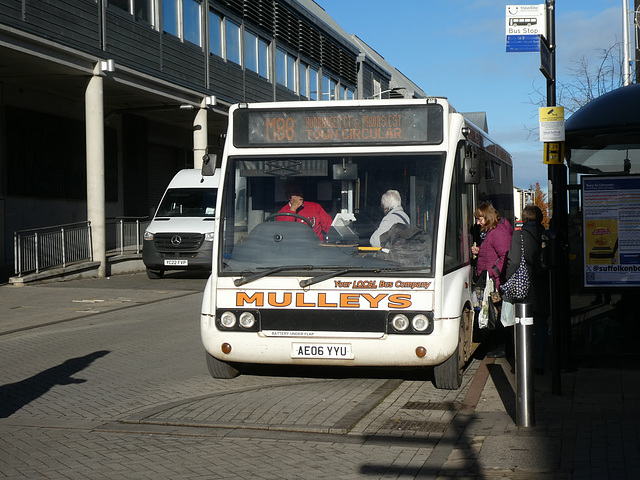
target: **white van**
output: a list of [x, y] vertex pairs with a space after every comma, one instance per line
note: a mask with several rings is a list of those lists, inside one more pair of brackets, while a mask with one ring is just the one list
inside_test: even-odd
[[203, 176], [200, 169], [185, 169], [178, 172], [167, 187], [153, 219], [145, 231], [142, 254], [148, 277], [152, 279], [161, 278], [166, 270], [182, 270], [191, 269], [210, 270], [212, 263], [212, 247], [214, 231], [216, 198], [218, 189], [219, 171], [215, 172], [213, 176]]

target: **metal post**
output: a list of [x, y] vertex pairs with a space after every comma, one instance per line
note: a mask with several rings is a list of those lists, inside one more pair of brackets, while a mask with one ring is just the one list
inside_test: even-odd
[[21, 266], [20, 243], [18, 234], [14, 232], [14, 274], [21, 276], [21, 269], [20, 271]]
[[533, 367], [533, 310], [531, 304], [518, 303], [514, 305], [515, 309], [515, 349], [516, 371], [516, 425], [523, 427], [531, 427], [535, 425], [535, 401]]
[[62, 261], [63, 267], [66, 267], [66, 244], [65, 231], [64, 227], [61, 227], [62, 247]]
[[622, 0], [623, 22], [623, 86], [629, 86], [631, 83], [630, 55], [629, 50], [629, 21], [628, 0]]
[[124, 219], [120, 219], [120, 254], [124, 256], [124, 251], [125, 247], [124, 244], [125, 240], [124, 231]]
[[35, 232], [34, 239], [34, 245], [35, 265], [35, 272], [39, 274], [39, 241], [38, 232]]

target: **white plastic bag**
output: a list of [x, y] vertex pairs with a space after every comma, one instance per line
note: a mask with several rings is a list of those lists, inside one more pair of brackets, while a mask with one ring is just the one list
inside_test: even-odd
[[503, 298], [501, 313], [500, 318], [502, 324], [506, 327], [510, 326], [515, 325], [515, 311], [514, 304], [507, 298]]
[[492, 301], [490, 293], [494, 290], [494, 283], [487, 271], [486, 276], [486, 282], [482, 300], [482, 307], [479, 313], [478, 320], [478, 325], [480, 329], [488, 328], [489, 318], [489, 305]]

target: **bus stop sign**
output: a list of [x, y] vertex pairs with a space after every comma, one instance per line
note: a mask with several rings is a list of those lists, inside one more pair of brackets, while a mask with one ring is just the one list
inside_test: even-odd
[[545, 5], [506, 5], [506, 52], [537, 52], [540, 50], [539, 35], [546, 36], [546, 15]]

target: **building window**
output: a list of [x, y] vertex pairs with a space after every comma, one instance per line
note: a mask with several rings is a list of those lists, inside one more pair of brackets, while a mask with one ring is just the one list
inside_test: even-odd
[[258, 73], [262, 76], [268, 79], [270, 78], [269, 71], [269, 43], [265, 40], [259, 37], [258, 42], [258, 64], [259, 68]]
[[336, 100], [336, 82], [329, 77], [323, 74], [322, 79], [322, 95], [321, 100]]
[[123, 10], [134, 16], [135, 20], [142, 20], [155, 27], [154, 16], [154, 0], [109, 0], [109, 4], [112, 6]]
[[381, 83], [378, 79], [373, 79], [373, 98], [375, 98], [380, 99], [382, 94]]
[[244, 62], [245, 67], [253, 71], [266, 78], [268, 78], [268, 43], [263, 39], [258, 37], [252, 33], [245, 30], [244, 58]]
[[354, 90], [350, 89], [347, 89], [346, 92], [346, 99], [349, 100], [353, 100], [355, 96], [355, 94]]
[[185, 41], [201, 46], [202, 31], [201, 24], [201, 16], [200, 12], [201, 6], [201, 2], [197, 0], [165, 0], [162, 2], [163, 22], [163, 31], [173, 35]]
[[258, 59], [257, 42], [258, 38], [253, 34], [245, 30], [244, 40], [245, 38], [244, 47], [244, 64], [246, 68], [253, 71], [257, 73], [258, 71]]
[[221, 57], [223, 56], [222, 47], [222, 18], [216, 14], [210, 11], [209, 14], [209, 52], [216, 55]]
[[319, 92], [318, 77], [319, 73], [318, 70], [312, 67], [309, 67], [309, 100], [318, 100], [319, 96]]
[[183, 5], [184, 13], [184, 40], [200, 46], [202, 45], [201, 40], [201, 16], [200, 11], [201, 5], [198, 1], [192, 0], [185, 0]]
[[163, 30], [166, 32], [178, 37], [179, 35], [178, 12], [178, 2], [175, 0], [166, 0], [162, 3], [163, 15]]
[[287, 53], [287, 87], [291, 90], [296, 91], [296, 58], [291, 55]]
[[309, 85], [307, 83], [308, 65], [300, 61], [299, 68], [299, 95], [309, 98], [309, 94], [307, 86]]
[[241, 64], [240, 47], [241, 43], [240, 36], [240, 26], [227, 18], [225, 21], [225, 41], [226, 59], [239, 65]]
[[285, 51], [277, 47], [276, 52], [276, 82], [296, 92], [296, 65], [297, 67], [296, 57]]
[[286, 86], [286, 52], [278, 48], [276, 50], [276, 83]]

